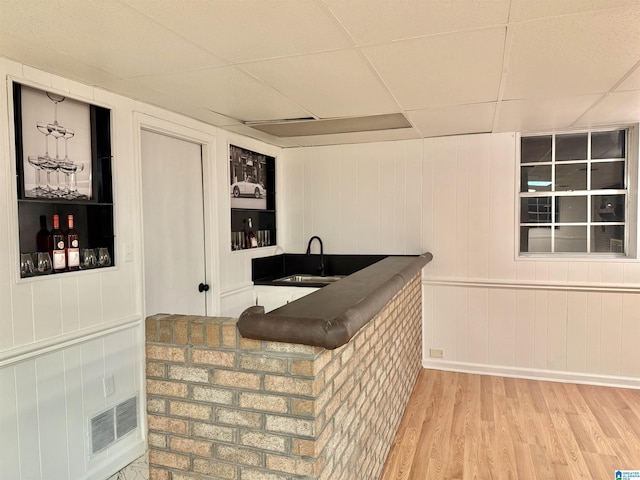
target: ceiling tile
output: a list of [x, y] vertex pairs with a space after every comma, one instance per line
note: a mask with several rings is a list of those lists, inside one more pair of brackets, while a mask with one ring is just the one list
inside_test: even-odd
[[290, 57], [249, 64], [245, 64], [243, 68], [294, 101], [319, 118], [374, 115], [399, 111], [399, 107], [375, 73], [359, 52], [352, 50], [342, 50], [313, 55]]
[[636, 66], [635, 70], [629, 74], [629, 76], [617, 87], [616, 91], [623, 91], [640, 89], [640, 66]]
[[599, 103], [587, 112], [576, 122], [576, 126], [587, 127], [602, 125], [612, 125], [619, 124], [636, 123], [640, 122], [640, 90], [635, 90], [631, 91], [619, 92], [609, 94]]
[[360, 0], [324, 0], [343, 26], [347, 29], [358, 44], [369, 44], [462, 30], [488, 26], [507, 24], [510, 0], [452, 0], [418, 1]]
[[513, 25], [513, 41], [508, 66], [504, 95], [504, 99], [545, 98], [554, 98], [566, 95], [572, 96], [590, 93], [607, 92], [636, 64], [640, 50], [640, 8], [628, 8], [546, 19]]
[[128, 4], [188, 39], [232, 62], [240, 62], [334, 49], [350, 46], [351, 42], [327, 9], [318, 0], [281, 0], [275, 1], [253, 0], [225, 0], [190, 2], [171, 0], [125, 0]]
[[235, 67], [221, 67], [192, 71], [178, 74], [160, 75], [131, 79], [141, 85], [156, 90], [210, 110], [243, 121], [258, 121], [308, 117], [309, 113], [301, 108], [281, 94], [245, 73]]
[[485, 103], [481, 104], [464, 105], [444, 107], [407, 112], [409, 119], [418, 131], [419, 130], [423, 137], [431, 137], [449, 135], [481, 133], [490, 132], [492, 128], [496, 105], [495, 103]]
[[534, 1], [528, 0], [513, 0], [511, 8], [511, 21], [520, 21], [578, 13], [631, 6], [640, 4], [640, 0], [615, 0], [615, 2], [608, 0], [538, 0]]
[[574, 122], [602, 97], [598, 94], [552, 99], [501, 101], [495, 131], [499, 132], [516, 131], [529, 132], [537, 132], [571, 128]]
[[118, 1], [95, 1], [71, 2], [64, 0], [51, 0], [34, 2], [20, 2], [11, 2], [3, 0], [0, 30], [25, 40], [38, 39], [37, 43], [57, 52], [67, 55], [119, 77], [126, 77], [157, 73], [163, 73], [206, 66], [214, 66], [224, 64], [221, 60], [208, 52]]
[[505, 28], [493, 28], [420, 38], [413, 40], [403, 41], [381, 46], [363, 48], [363, 52], [367, 55], [389, 89], [404, 109], [411, 110], [447, 105], [455, 105], [493, 101], [497, 100], [501, 75], [505, 35]]

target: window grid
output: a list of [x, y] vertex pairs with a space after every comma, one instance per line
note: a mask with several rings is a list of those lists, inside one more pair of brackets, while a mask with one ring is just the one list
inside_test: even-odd
[[[628, 132], [625, 130], [624, 141], [624, 156], [617, 158], [592, 159], [592, 131], [587, 133], [587, 152], [586, 159], [568, 160], [557, 160], [556, 139], [564, 134], [551, 134], [551, 161], [520, 162], [520, 178], [522, 182], [522, 167], [551, 166], [551, 183], [549, 191], [521, 191], [525, 188], [521, 184], [519, 198], [547, 198], [551, 200], [550, 211], [551, 222], [525, 222], [520, 218], [520, 232], [522, 236], [522, 227], [550, 227], [550, 234], [551, 248], [549, 252], [524, 251], [520, 250], [520, 254], [541, 253], [560, 253], [556, 249], [556, 232], [559, 227], [586, 227], [586, 251], [582, 252], [587, 254], [596, 253], [592, 251], [592, 227], [619, 226], [626, 227], [629, 197], [628, 192], [629, 181], [628, 176]], [[620, 221], [593, 221], [593, 198], [599, 195], [624, 195], [624, 219]], [[593, 180], [592, 175], [593, 165], [623, 163], [623, 189], [591, 189]], [[586, 189], [572, 190], [557, 190], [557, 167], [563, 165], [578, 165], [584, 163], [586, 170]], [[574, 197], [577, 196], [584, 196], [587, 203], [586, 208], [586, 222], [562, 222], [558, 220], [558, 199], [564, 197]], [[626, 255], [628, 239], [628, 231], [625, 227], [622, 252], [618, 249], [610, 251], [618, 254]], [[561, 253], [570, 253], [562, 250]], [[606, 253], [599, 250], [597, 253]], [[528, 215], [530, 220], [530, 214], [527, 210]]]

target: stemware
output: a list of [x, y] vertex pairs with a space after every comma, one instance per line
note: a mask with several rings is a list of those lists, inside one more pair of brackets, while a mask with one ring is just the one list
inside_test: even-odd
[[45, 161], [43, 157], [33, 156], [29, 155], [28, 158], [28, 163], [35, 168], [35, 185], [34, 189], [29, 192], [32, 195], [37, 196], [41, 196], [44, 191], [41, 184], [41, 164]]
[[35, 257], [36, 255], [36, 270], [38, 274], [48, 274], [52, 272], [52, 262], [50, 254], [47, 252], [36, 252]]
[[86, 248], [81, 250], [81, 260], [80, 269], [89, 269], [93, 268], [97, 266], [97, 259], [96, 254], [94, 249]]
[[76, 174], [82, 172], [84, 169], [85, 165], [81, 163], [75, 164], [71, 163], [76, 167], [72, 169], [69, 174], [69, 196], [72, 198], [79, 198], [83, 196], [79, 194], [77, 186], [77, 179]]
[[34, 275], [35, 267], [34, 269], [33, 256], [29, 253], [23, 253], [20, 257], [20, 274], [21, 278], [29, 277]]
[[100, 267], [107, 267], [111, 265], [111, 258], [107, 247], [101, 247], [99, 249], [98, 247], [97, 265]]

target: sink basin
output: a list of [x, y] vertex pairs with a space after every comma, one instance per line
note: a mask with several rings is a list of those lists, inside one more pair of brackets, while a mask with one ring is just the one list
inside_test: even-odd
[[295, 274], [275, 280], [279, 282], [300, 283], [333, 283], [345, 277], [338, 275], [334, 276], [323, 276], [308, 274]]

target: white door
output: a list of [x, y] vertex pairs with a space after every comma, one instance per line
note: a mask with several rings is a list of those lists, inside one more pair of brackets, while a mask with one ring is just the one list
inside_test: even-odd
[[166, 313], [206, 315], [206, 297], [208, 288], [205, 267], [205, 236], [204, 225], [202, 148], [199, 144], [144, 130], [141, 133], [142, 184], [143, 193], [145, 296], [146, 314]]

